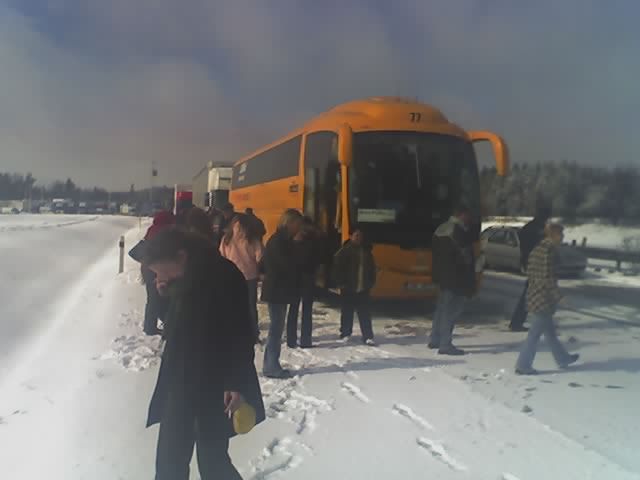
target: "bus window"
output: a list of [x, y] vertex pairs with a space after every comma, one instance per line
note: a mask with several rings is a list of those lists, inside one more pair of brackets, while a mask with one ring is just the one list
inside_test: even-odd
[[428, 133], [408, 132], [362, 132], [354, 135], [354, 154], [350, 172], [350, 192], [351, 222], [367, 224], [368, 234], [372, 242], [401, 246], [405, 248], [428, 248], [436, 228], [450, 216], [455, 203], [464, 202], [472, 209], [478, 225], [474, 229], [473, 235], [479, 234], [480, 205], [479, 182], [474, 150], [469, 142], [459, 137]]

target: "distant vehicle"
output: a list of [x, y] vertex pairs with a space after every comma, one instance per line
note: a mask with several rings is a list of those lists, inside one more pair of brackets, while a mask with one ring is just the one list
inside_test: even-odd
[[[513, 270], [525, 273], [522, 267], [519, 235], [518, 237], [519, 227], [503, 226], [494, 226], [482, 231], [481, 238], [486, 260], [485, 267], [489, 269], [500, 270]], [[576, 248], [568, 245], [563, 245], [559, 248], [558, 265], [558, 275], [562, 277], [578, 277], [584, 274], [588, 261], [586, 256]]]
[[19, 209], [16, 208], [12, 208], [11, 211], [12, 214], [19, 214], [21, 213]]

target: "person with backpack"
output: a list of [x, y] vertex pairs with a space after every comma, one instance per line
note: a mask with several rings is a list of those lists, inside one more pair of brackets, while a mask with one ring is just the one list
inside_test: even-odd
[[351, 339], [353, 328], [354, 314], [357, 312], [363, 343], [370, 346], [375, 346], [374, 334], [372, 325], [370, 291], [376, 284], [376, 264], [370, 246], [365, 243], [365, 236], [361, 227], [355, 226], [350, 233], [350, 238], [334, 256], [334, 278], [336, 286], [341, 289], [341, 311], [340, 340], [346, 343]]

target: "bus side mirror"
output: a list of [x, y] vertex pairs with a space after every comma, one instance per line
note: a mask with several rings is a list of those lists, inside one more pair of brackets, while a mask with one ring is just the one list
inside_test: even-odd
[[348, 124], [344, 124], [339, 128], [338, 135], [338, 160], [340, 164], [346, 167], [350, 167], [353, 156], [353, 133], [351, 128]]
[[491, 132], [483, 131], [470, 131], [468, 135], [472, 143], [478, 143], [476, 142], [486, 141], [490, 143], [493, 149], [496, 162], [496, 167], [498, 175], [502, 176], [506, 176], [509, 170], [510, 164], [509, 151], [506, 143], [503, 138]]

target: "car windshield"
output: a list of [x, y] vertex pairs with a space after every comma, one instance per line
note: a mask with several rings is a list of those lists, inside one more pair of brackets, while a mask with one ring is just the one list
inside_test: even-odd
[[404, 248], [417, 248], [430, 246], [433, 234], [438, 226], [448, 219], [456, 203], [464, 203], [472, 209], [474, 220], [473, 236], [477, 240], [480, 229], [480, 206], [478, 173], [474, 151], [470, 143], [461, 138], [439, 134], [408, 132], [367, 132], [354, 135], [354, 156], [350, 171], [351, 217], [354, 223], [365, 225], [370, 240], [375, 243], [399, 245]]

